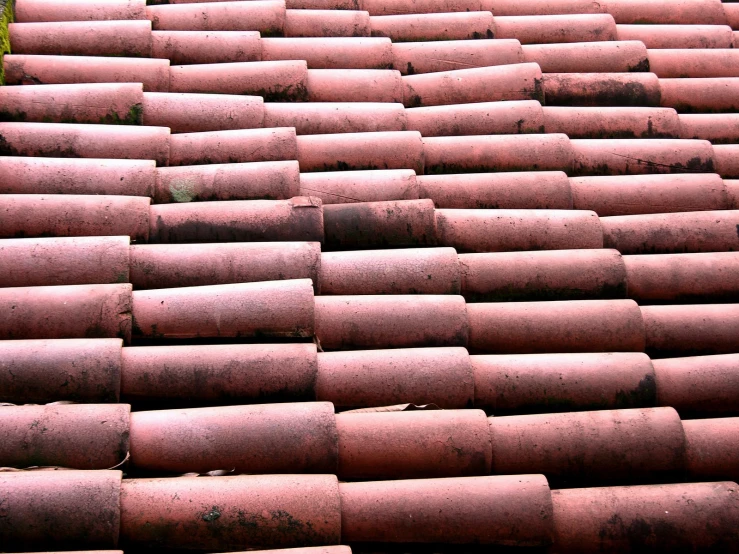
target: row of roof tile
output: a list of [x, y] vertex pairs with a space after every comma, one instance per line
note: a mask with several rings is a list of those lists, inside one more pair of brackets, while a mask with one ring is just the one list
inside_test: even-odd
[[736, 335], [739, 330], [739, 310], [736, 304], [710, 304], [638, 306], [632, 299], [531, 302], [467, 303], [459, 295], [355, 295], [315, 296], [310, 279], [132, 291], [131, 284], [76, 285], [0, 288], [0, 308], [6, 316], [0, 323], [0, 339], [119, 337], [130, 343], [132, 337], [157, 339], [303, 337], [316, 337], [325, 349], [398, 348], [432, 346], [468, 346], [475, 352], [510, 353], [645, 351], [663, 356], [730, 353], [736, 351]]
[[0, 448], [0, 466], [22, 469], [34, 466], [80, 469], [104, 469], [128, 463], [133, 470], [162, 474], [201, 473], [222, 470], [236, 474], [335, 473], [340, 480], [383, 480], [540, 473], [556, 485], [631, 484], [680, 480], [739, 479], [739, 418], [694, 419], [683, 422], [672, 407], [610, 410], [488, 417], [477, 409], [334, 414], [334, 407], [329, 401], [130, 412], [129, 404], [89, 404], [4, 407], [0, 427], [4, 440]]
[[730, 302], [739, 300], [739, 251], [690, 254], [622, 256], [616, 251], [595, 249], [459, 254], [452, 248], [428, 248], [334, 252], [321, 253], [320, 244], [304, 242], [179, 244], [175, 250], [166, 245], [129, 245], [128, 237], [71, 237], [0, 240], [0, 287], [75, 285], [129, 282], [138, 290], [310, 278], [316, 292], [325, 295], [402, 294], [461, 294], [469, 301], [507, 301], [632, 298], [642, 303], [699, 301]]
[[0, 153], [7, 157], [90, 158], [155, 160], [159, 166], [184, 166], [297, 160], [302, 172], [348, 170], [409, 169], [419, 174], [440, 174], [521, 171], [563, 171], [573, 176], [602, 175], [635, 175], [669, 173], [718, 173], [725, 178], [739, 177], [738, 144], [712, 144], [706, 140], [684, 139], [571, 139], [563, 133], [507, 135], [440, 136], [424, 137], [417, 131], [390, 131], [307, 135], [297, 136], [294, 127], [248, 129], [172, 134], [166, 127], [10, 122], [0, 123]]
[[[610, 13], [619, 24], [697, 24], [724, 25], [728, 22], [733, 25], [739, 12], [732, 4], [723, 4], [718, 0], [690, 0], [686, 1], [662, 0], [646, 3], [642, 0], [609, 0], [605, 2], [593, 2], [589, 0], [539, 0], [522, 3], [515, 0], [488, 0], [484, 2], [464, 0], [288, 0], [285, 7], [293, 9], [334, 10], [362, 10], [374, 15], [420, 14], [465, 12], [483, 10], [492, 12], [495, 16], [509, 16]], [[146, 0], [109, 0], [105, 2], [91, 2], [83, 0], [16, 0], [16, 19], [21, 22], [146, 19], [153, 13], [191, 11], [191, 6], [146, 6]], [[189, 4], [193, 0], [168, 0], [167, 4]], [[200, 0], [199, 9], [215, 9], [207, 6]], [[221, 2], [216, 3], [236, 5], [242, 2]], [[153, 0], [151, 4], [161, 4], [165, 2]]]
[[[7, 84], [65, 84], [142, 82], [145, 92], [201, 93], [262, 96], [267, 102], [371, 102], [404, 103], [407, 107], [432, 106], [513, 100], [535, 100], [554, 106], [670, 106], [682, 112], [700, 111], [736, 111], [739, 77], [661, 79], [652, 73], [542, 73], [537, 63], [527, 63], [485, 67], [403, 76], [396, 70], [331, 70], [307, 69], [305, 61], [250, 62], [169, 67], [166, 60], [123, 58], [6, 55], [4, 60]], [[44, 94], [39, 92], [6, 92], [19, 100], [26, 94]]]
[[435, 405], [445, 409], [479, 408], [496, 415], [671, 406], [684, 418], [738, 416], [739, 376], [736, 371], [739, 354], [653, 359], [644, 354], [632, 352], [471, 355], [462, 347], [434, 347], [401, 349], [318, 352], [315, 344], [193, 344], [161, 346], [123, 347], [121, 339], [92, 339], [50, 339], [6, 340], [0, 342], [0, 401], [18, 403], [66, 401], [83, 402], [130, 402], [139, 408], [186, 407], [243, 403], [327, 401], [344, 410], [384, 406]]
[[[349, 483], [340, 483], [331, 475], [292, 475], [196, 477], [121, 480], [120, 471], [1, 472], [0, 485], [6, 492], [0, 528], [0, 540], [12, 547], [116, 547], [119, 540], [128, 545], [230, 550], [241, 548], [304, 546], [358, 541], [475, 543], [514, 546], [552, 546], [552, 552], [619, 551], [624, 541], [641, 548], [657, 546], [661, 550], [687, 546], [697, 551], [713, 549], [727, 553], [736, 551], [739, 512], [736, 483], [724, 482], [560, 490], [552, 491], [543, 475], [498, 476]], [[645, 522], [649, 532], [629, 528], [633, 521]]]
[[642, 107], [585, 107], [543, 106], [536, 100], [501, 101], [414, 108], [407, 108], [397, 103], [336, 102], [264, 103], [261, 97], [217, 94], [169, 93], [143, 92], [142, 85], [133, 83], [96, 83], [90, 84], [37, 85], [0, 88], [0, 118], [9, 121], [59, 123], [120, 124], [168, 127], [172, 133], [184, 133], [257, 128], [294, 127], [297, 135], [416, 130], [424, 136], [446, 136], [487, 134], [564, 133], [571, 138], [667, 138], [704, 139], [716, 143], [739, 143], [739, 114], [685, 113], [679, 114], [672, 108]]
[[[157, 39], [152, 48], [152, 33], [147, 22], [124, 21], [120, 22], [10, 24], [10, 39], [14, 54], [4, 63], [11, 83], [18, 79], [19, 66], [33, 70], [24, 79], [36, 79], [42, 84], [55, 74], [46, 66], [55, 63], [83, 68], [94, 62], [95, 57], [126, 56], [117, 61], [119, 65], [138, 56], [161, 58], [148, 61], [150, 68], [167, 72], [170, 61], [188, 64], [219, 63], [250, 63], [268, 67], [256, 62], [299, 60], [311, 70], [341, 69], [396, 70], [405, 75], [422, 74], [474, 67], [487, 67], [524, 63], [537, 63], [544, 73], [610, 73], [651, 71], [661, 78], [692, 78], [739, 77], [737, 66], [739, 51], [732, 48], [672, 49], [648, 49], [638, 40], [521, 45], [518, 41], [506, 39], [392, 43], [389, 38], [371, 37], [289, 38], [261, 38], [253, 33], [228, 32], [217, 42], [220, 33], [156, 32]], [[174, 65], [171, 70], [176, 87], [179, 74], [208, 69]], [[96, 38], [73, 41], [71, 37], [80, 37], [88, 34]], [[160, 83], [157, 90], [166, 90], [167, 83]], [[223, 48], [220, 42], [226, 42], [229, 47]], [[259, 4], [255, 0], [243, 4]]]
[[[625, 40], [641, 41], [649, 48], [733, 48], [735, 36], [730, 25], [617, 25], [610, 14], [494, 17], [487, 11], [390, 16], [372, 16], [363, 11], [284, 10], [284, 4], [274, 2], [274, 8], [284, 19], [280, 31], [287, 37], [386, 37], [395, 42], [448, 40], [499, 39], [516, 39], [523, 44], [571, 43]], [[259, 31], [269, 27], [253, 17], [261, 2], [238, 3], [199, 5], [195, 10], [203, 19], [154, 19], [154, 31], [151, 22], [140, 20], [19, 23], [9, 25], [9, 33], [16, 53], [43, 54], [139, 55], [170, 59], [174, 63], [202, 63], [222, 61], [253, 61], [274, 54], [281, 41], [267, 38], [260, 46]], [[85, 44], [64, 42], [68, 38], [85, 36], [89, 42]], [[198, 45], [208, 47], [205, 52], [195, 50]], [[48, 33], [44, 40], [37, 35]]]
[[219, 202], [149, 205], [150, 198], [123, 196], [40, 195], [2, 195], [4, 217], [1, 238], [126, 235], [137, 241], [157, 243], [191, 243], [277, 241], [305, 241], [324, 242], [329, 250], [388, 247], [449, 246], [463, 252], [501, 252], [521, 250], [559, 250], [613, 248], [624, 254], [654, 254], [738, 251], [736, 227], [739, 210], [700, 211], [619, 216], [599, 218], [594, 212], [585, 210], [497, 209], [434, 209], [431, 199], [324, 205], [315, 197], [296, 197], [290, 200], [244, 200]]

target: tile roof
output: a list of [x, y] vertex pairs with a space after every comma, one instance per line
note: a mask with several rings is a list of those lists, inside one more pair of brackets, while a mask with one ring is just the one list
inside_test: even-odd
[[78, 550], [99, 552], [254, 551], [297, 554], [476, 552], [496, 546], [518, 552], [739, 552], [739, 50], [739, 4], [708, 0], [235, 0], [19, 0], [1, 3], [4, 82], [0, 96], [0, 551]]

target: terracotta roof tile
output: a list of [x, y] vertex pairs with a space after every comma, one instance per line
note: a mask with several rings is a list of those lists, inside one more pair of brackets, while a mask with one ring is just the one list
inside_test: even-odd
[[372, 34], [371, 21], [368, 12], [330, 9], [304, 10], [296, 10], [288, 9], [286, 13], [284, 31], [285, 37], [348, 37], [371, 36], [384, 36]]
[[202, 64], [236, 62], [259, 61], [262, 57], [262, 45], [259, 31], [158, 31], [151, 32], [151, 57], [169, 59], [172, 65]]
[[716, 48], [732, 48], [733, 38], [730, 27], [726, 25], [617, 25], [617, 32], [618, 40], [634, 40], [641, 41], [649, 49], [680, 49], [693, 48], [697, 49]]
[[86, 0], [23, 0], [15, 7], [15, 19], [19, 22], [66, 21], [105, 20], [124, 20], [147, 19], [145, 0], [111, 0], [103, 3]]
[[737, 481], [739, 288], [739, 150], [736, 5], [712, 0], [485, 0], [296, 0], [224, 1], [18, 0], [3, 66], [9, 87], [0, 87], [0, 399], [0, 468], [0, 548], [14, 550], [122, 548], [143, 553], [175, 548], [217, 551], [283, 548], [278, 554], [456, 551], [473, 543], [561, 552], [737, 551], [739, 507]]
[[372, 36], [382, 36], [391, 38], [393, 42], [446, 40], [464, 40], [486, 38], [514, 38], [516, 37], [502, 37], [496, 29], [497, 25], [493, 20], [492, 12], [487, 11], [471, 11], [454, 13], [436, 13], [397, 15], [371, 16], [370, 21]]
[[540, 15], [508, 16], [498, 16], [494, 18], [496, 38], [516, 38], [523, 44], [541, 44], [625, 40], [631, 39], [617, 38], [616, 25], [613, 17], [609, 14], [597, 14]]
[[11, 85], [39, 84], [92, 83], [128, 82], [138, 82], [143, 83], [145, 91], [166, 92], [170, 90], [170, 60], [115, 57], [24, 55], [8, 55], [3, 58], [6, 84]]
[[208, 2], [196, 4], [150, 5], [146, 7], [147, 19], [151, 19], [153, 30], [184, 31], [259, 31], [266, 36], [283, 33], [285, 22], [285, 2], [275, 0], [256, 0], [248, 2], [237, 1], [223, 2]]

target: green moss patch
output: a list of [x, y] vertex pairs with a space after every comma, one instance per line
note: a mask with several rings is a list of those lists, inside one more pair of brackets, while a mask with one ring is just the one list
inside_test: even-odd
[[0, 85], [5, 85], [5, 78], [3, 64], [3, 58], [5, 54], [10, 53], [10, 46], [8, 26], [14, 20], [13, 8], [14, 0], [0, 0], [0, 8], [2, 8], [2, 16], [0, 19]]

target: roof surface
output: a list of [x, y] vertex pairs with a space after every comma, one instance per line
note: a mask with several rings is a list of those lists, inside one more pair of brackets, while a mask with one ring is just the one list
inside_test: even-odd
[[739, 4], [708, 0], [256, 0], [244, 1], [20, 0], [3, 6], [0, 102], [0, 551], [270, 551], [286, 554], [481, 552], [739, 552], [739, 48]]

